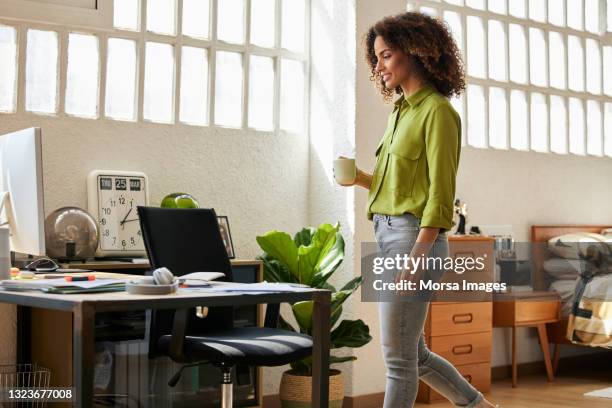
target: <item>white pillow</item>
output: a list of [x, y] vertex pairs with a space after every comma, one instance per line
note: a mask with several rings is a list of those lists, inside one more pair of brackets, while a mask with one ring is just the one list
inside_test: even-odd
[[554, 237], [548, 240], [548, 247], [550, 251], [556, 255], [566, 259], [581, 259], [581, 256], [585, 256], [588, 247], [594, 244], [606, 242], [606, 237], [600, 234], [584, 232], [578, 232]]
[[612, 238], [612, 228], [608, 228], [606, 229], [605, 229], [600, 232], [604, 237], [608, 239]]
[[581, 273], [585, 271], [587, 264], [587, 262], [583, 260], [579, 260], [560, 258], [550, 258], [543, 262], [543, 269], [552, 277], [558, 280], [563, 280], [570, 279], [575, 280]]

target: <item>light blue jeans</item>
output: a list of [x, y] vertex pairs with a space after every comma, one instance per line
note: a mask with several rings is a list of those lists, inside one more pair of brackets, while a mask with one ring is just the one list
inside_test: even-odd
[[[474, 407], [483, 400], [483, 395], [477, 390], [446, 360], [428, 349], [423, 334], [423, 329], [429, 305], [428, 301], [414, 300], [407, 301], [379, 302], [379, 313], [382, 349], [387, 371], [387, 378], [384, 402], [384, 408], [412, 408], [417, 395], [419, 378], [458, 407]], [[399, 216], [391, 216], [375, 214], [373, 219], [376, 239], [383, 256], [391, 256], [409, 254], [416, 241], [419, 230], [419, 219], [409, 213]], [[433, 257], [446, 257], [448, 253], [448, 241], [445, 234], [440, 234], [428, 256]]]

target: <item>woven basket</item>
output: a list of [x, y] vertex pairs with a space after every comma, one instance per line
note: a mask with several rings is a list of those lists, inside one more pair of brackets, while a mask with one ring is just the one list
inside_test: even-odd
[[[312, 376], [294, 375], [290, 371], [286, 371], [282, 375], [279, 394], [282, 408], [311, 408], [311, 402]], [[342, 406], [344, 395], [343, 377], [341, 371], [332, 369], [329, 378], [329, 408], [341, 408]]]

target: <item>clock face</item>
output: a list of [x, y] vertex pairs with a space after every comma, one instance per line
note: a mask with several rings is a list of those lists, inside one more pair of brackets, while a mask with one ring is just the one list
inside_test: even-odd
[[144, 177], [130, 176], [116, 176], [98, 175], [97, 180], [98, 206], [98, 217], [100, 236], [100, 249], [104, 251], [131, 252], [145, 250], [136, 206], [146, 206], [146, 181]]

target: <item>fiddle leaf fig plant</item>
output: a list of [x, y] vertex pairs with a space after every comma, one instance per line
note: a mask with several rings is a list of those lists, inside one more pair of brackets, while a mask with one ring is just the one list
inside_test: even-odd
[[[339, 291], [327, 281], [338, 269], [344, 259], [344, 240], [340, 232], [340, 224], [321, 224], [317, 228], [307, 227], [299, 231], [292, 237], [287, 233], [274, 230], [256, 238], [259, 245], [264, 252], [260, 257], [264, 265], [264, 279], [269, 282], [301, 283], [316, 288], [331, 290], [330, 324], [332, 328], [330, 335], [331, 349], [337, 349], [347, 347], [360, 347], [371, 341], [368, 326], [361, 320], [343, 320], [338, 323], [342, 312], [342, 305], [346, 300], [362, 283], [361, 275], [344, 284]], [[312, 335], [313, 301], [302, 301], [292, 304], [292, 311], [298, 326], [298, 330], [280, 316], [280, 326], [284, 329]], [[300, 375], [312, 375], [312, 361], [310, 357], [291, 364], [293, 373]], [[338, 356], [330, 355], [330, 364], [356, 360], [354, 356]]]

